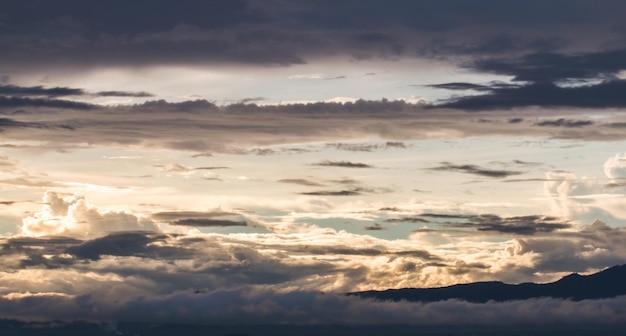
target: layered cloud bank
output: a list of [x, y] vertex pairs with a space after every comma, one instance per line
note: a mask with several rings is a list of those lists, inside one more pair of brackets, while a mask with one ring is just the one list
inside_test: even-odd
[[435, 326], [522, 326], [530, 324], [538, 326], [553, 326], [557, 325], [586, 326], [620, 325], [626, 323], [622, 311], [625, 298], [619, 298], [578, 302], [553, 299], [537, 299], [497, 303], [475, 304], [453, 300], [424, 304], [404, 302], [380, 302], [342, 296], [299, 291], [287, 293], [244, 289], [235, 291], [219, 291], [208, 293], [179, 293], [171, 295], [111, 302], [88, 296], [72, 296], [44, 293], [35, 295], [25, 294], [6, 295], [0, 298], [1, 315], [7, 318], [30, 320], [57, 320], [66, 321], [70, 319], [99, 322], [106, 321], [129, 321], [149, 323], [172, 323], [202, 325], [341, 325], [357, 326], [367, 325], [384, 326], [404, 325]]

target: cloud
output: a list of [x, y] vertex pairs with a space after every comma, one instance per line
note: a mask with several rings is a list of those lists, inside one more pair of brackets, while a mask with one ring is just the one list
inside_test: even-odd
[[558, 218], [547, 216], [530, 215], [526, 216], [502, 217], [490, 214], [485, 214], [474, 216], [464, 216], [459, 218], [468, 220], [465, 222], [447, 222], [442, 224], [445, 226], [455, 228], [473, 229], [478, 231], [491, 232], [520, 235], [532, 235], [544, 233], [549, 233], [558, 230], [570, 228], [572, 225], [565, 222]]
[[386, 222], [393, 223], [397, 222], [412, 223], [428, 223], [429, 221], [425, 219], [416, 217], [401, 217], [399, 218], [389, 218], [384, 221]]
[[519, 171], [501, 170], [493, 170], [480, 167], [481, 166], [467, 164], [463, 165], [458, 165], [447, 162], [443, 162], [440, 166], [429, 168], [430, 170], [443, 171], [453, 171], [466, 173], [480, 176], [496, 178], [501, 178], [510, 176], [523, 174], [524, 173]]
[[79, 96], [84, 94], [85, 92], [81, 89], [62, 87], [45, 88], [42, 86], [27, 87], [23, 87], [12, 85], [0, 85], [0, 95], [11, 96], [42, 96], [51, 97], [74, 96]]
[[479, 95], [455, 97], [436, 106], [440, 107], [455, 108], [474, 111], [489, 109], [508, 109], [538, 106], [545, 107], [567, 107], [590, 108], [599, 108], [622, 107], [626, 106], [626, 99], [618, 93], [626, 89], [626, 81], [615, 79], [598, 84], [573, 87], [561, 87], [551, 83], [533, 83], [511, 88], [492, 88], [487, 94]]
[[323, 184], [322, 184], [304, 179], [281, 179], [277, 182], [285, 183], [301, 185], [306, 186], [323, 186]]
[[143, 232], [121, 232], [109, 234], [103, 237], [93, 239], [80, 244], [68, 247], [66, 252], [81, 259], [99, 260], [103, 255], [118, 256], [133, 256], [143, 258], [161, 259], [165, 260], [172, 259], [185, 259], [190, 258], [193, 254], [193, 250], [169, 246], [163, 246], [158, 244], [167, 239], [167, 235]]
[[323, 191], [303, 192], [299, 194], [301, 195], [314, 196], [357, 196], [362, 194], [359, 189], [355, 189], [353, 190], [345, 190], [329, 191], [331, 190]]
[[247, 226], [246, 221], [238, 221], [222, 219], [207, 219], [187, 218], [183, 218], [169, 223], [172, 225], [184, 226], [203, 227], [222, 227], [243, 226]]
[[373, 225], [369, 226], [365, 226], [363, 229], [367, 231], [377, 231], [386, 230], [387, 228], [383, 226], [378, 223], [374, 223]]
[[94, 109], [98, 106], [90, 104], [74, 101], [66, 100], [42, 98], [35, 98], [13, 97], [0, 96], [0, 107], [8, 108], [21, 107], [44, 107], [53, 108], [74, 109], [81, 110]]
[[380, 149], [398, 148], [403, 149], [407, 147], [403, 142], [395, 141], [388, 141], [387, 143], [381, 144], [354, 143], [330, 143], [326, 144], [326, 148], [333, 148], [337, 150], [341, 150], [359, 152], [369, 152]]
[[621, 154], [617, 154], [614, 156], [607, 159], [604, 164], [604, 172], [606, 176], [612, 179], [617, 179], [626, 178], [626, 153]]
[[192, 211], [171, 211], [167, 212], [161, 212], [155, 213], [151, 216], [154, 220], [167, 222], [172, 225], [182, 226], [205, 227], [218, 227], [241, 226], [247, 226], [248, 224], [246, 218], [238, 213], [221, 211], [202, 212]]
[[605, 267], [604, 265], [614, 265], [623, 264], [626, 260], [622, 254], [625, 252], [622, 244], [626, 239], [626, 231], [622, 228], [613, 228], [597, 220], [592, 223], [583, 227], [579, 232], [569, 233], [564, 232], [556, 235], [518, 240], [519, 248], [511, 251], [516, 255], [525, 255], [533, 258], [534, 269], [541, 269], [549, 272], [560, 271], [584, 271], [591, 268], [599, 269]]
[[44, 187], [48, 188], [65, 186], [61, 183], [55, 182], [56, 181], [51, 181], [46, 178], [30, 176], [26, 177], [18, 177], [14, 178], [0, 179], [0, 184], [4, 184], [13, 185], [21, 187]]
[[[475, 4], [471, 6], [462, 1], [452, 0], [445, 3], [427, 4], [401, 1], [392, 7], [384, 6], [375, 1], [347, 1], [341, 4], [319, 3], [289, 3], [282, 1], [237, 0], [225, 3], [211, 1], [178, 5], [165, 1], [159, 3], [169, 15], [147, 12], [145, 2], [121, 6], [115, 4], [99, 5], [95, 10], [77, 1], [70, 1], [56, 7], [43, 2], [38, 4], [37, 16], [24, 4], [5, 5], [6, 18], [2, 21], [8, 33], [0, 40], [0, 45], [6, 52], [0, 55], [0, 61], [12, 69], [38, 65], [71, 67], [100, 66], [146, 66], [183, 64], [187, 65], [237, 63], [260, 65], [288, 65], [309, 63], [315, 60], [336, 56], [346, 56], [357, 60], [412, 58], [416, 55], [441, 58], [459, 55], [502, 55], [526, 52], [539, 54], [529, 60], [541, 65], [561, 62], [570, 69], [577, 63], [587, 66], [605, 63], [603, 70], [612, 70], [620, 58], [607, 51], [598, 52], [598, 56], [555, 58], [545, 51], [605, 47], [620, 30], [624, 5], [616, 1], [608, 1], [600, 7], [583, 2], [574, 4], [560, 0], [546, 4], [533, 1], [513, 4]], [[492, 67], [484, 66], [485, 70], [499, 70]], [[45, 41], [39, 37], [47, 33]], [[546, 56], [536, 52], [544, 50]]]
[[228, 167], [220, 166], [213, 166], [195, 167], [191, 167], [176, 163], [171, 164], [161, 165], [155, 165], [153, 166], [164, 172], [183, 173], [188, 173], [200, 170], [211, 170], [224, 169], [228, 169]]
[[[106, 299], [89, 296], [74, 296], [51, 293], [27, 294], [9, 293], [0, 298], [1, 314], [7, 318], [30, 321], [120, 321], [167, 324], [171, 323], [182, 324], [185, 330], [195, 330], [186, 325], [293, 326], [333, 326], [345, 332], [344, 326], [351, 328], [384, 326], [384, 330], [392, 331], [399, 328], [405, 333], [417, 327], [445, 326], [444, 331], [456, 330], [455, 327], [469, 327], [490, 331], [509, 328], [525, 331], [524, 325], [534, 325], [546, 330], [559, 326], [557, 330], [572, 330], [591, 325], [601, 329], [607, 326], [619, 327], [625, 322], [621, 311], [624, 301], [623, 297], [576, 302], [548, 298], [480, 304], [452, 300], [425, 304], [405, 302], [382, 302], [341, 295], [323, 294], [310, 291], [292, 291], [284, 293], [243, 288], [238, 290], [224, 290], [195, 294], [187, 292], [143, 298], [128, 298], [116, 303]], [[409, 329], [398, 327], [409, 325]]]
[[151, 97], [155, 96], [151, 94], [146, 92], [138, 92], [118, 91], [101, 91], [96, 93], [97, 96], [106, 97], [136, 97], [140, 98], [145, 97]]
[[12, 128], [46, 128], [47, 126], [43, 124], [39, 123], [25, 122], [16, 121], [12, 119], [8, 118], [0, 118], [0, 130], [2, 130]]
[[[135, 145], [143, 147], [182, 150], [199, 153], [271, 154], [295, 154], [303, 152], [300, 148], [288, 148], [278, 149], [263, 147], [258, 150], [252, 150], [257, 146], [280, 145], [311, 142], [326, 142], [330, 138], [349, 141], [365, 137], [377, 137], [390, 140], [384, 144], [376, 143], [379, 148], [391, 149], [402, 148], [403, 141], [430, 138], [483, 136], [487, 135], [544, 136], [563, 139], [618, 140], [624, 138], [626, 133], [605, 125], [622, 121], [623, 117], [616, 115], [583, 127], [564, 127], [560, 130], [550, 127], [529, 127], [524, 123], [509, 123], [510, 116], [497, 111], [474, 112], [477, 118], [493, 120], [491, 123], [458, 123], [459, 118], [466, 118], [465, 112], [440, 109], [428, 109], [423, 106], [402, 102], [380, 101], [374, 102], [301, 104], [282, 106], [256, 106], [253, 114], [237, 108], [219, 107], [207, 101], [192, 101], [177, 103], [168, 103], [164, 101], [152, 101], [140, 105], [100, 107], [81, 111], [81, 118], [77, 119], [73, 109], [56, 109], [53, 120], [45, 108], [30, 108], [9, 118], [2, 118], [0, 129], [7, 130], [2, 134], [8, 140], [44, 141], [51, 145], [63, 146], [88, 143], [95, 145]], [[525, 120], [541, 120], [546, 115], [537, 111], [526, 111], [516, 115], [523, 115]], [[581, 120], [578, 111], [562, 111], [563, 120]], [[320, 163], [327, 164], [341, 161], [326, 160]], [[328, 127], [328, 118], [332, 118], [333, 128]], [[327, 118], [319, 119], [319, 113], [324, 113]], [[358, 149], [340, 145], [341, 149]], [[334, 142], [338, 144], [353, 144], [349, 142]], [[358, 150], [370, 149], [366, 145]]]
[[626, 68], [626, 62], [624, 58], [626, 54], [626, 49], [613, 49], [615, 50], [598, 51], [574, 54], [567, 54], [548, 52], [526, 54], [518, 58], [489, 58], [474, 61], [467, 66], [477, 71], [514, 76], [513, 81], [520, 82], [547, 83], [556, 83], [560, 81], [569, 80], [612, 79], [618, 72]]
[[[580, 224], [588, 224], [598, 219], [610, 223], [618, 223], [626, 218], [626, 212], [621, 207], [624, 197], [623, 188], [619, 186], [619, 180], [614, 180], [614, 184], [607, 187], [605, 179], [586, 177], [577, 177], [575, 173], [561, 172], [547, 172], [544, 184], [544, 192], [550, 201], [553, 213], [567, 218], [571, 218]], [[619, 164], [612, 164], [612, 158], [608, 158], [605, 173], [618, 175], [620, 171]]]
[[125, 212], [107, 211], [102, 212], [88, 204], [84, 197], [76, 195], [65, 196], [52, 192], [45, 192], [43, 200], [42, 210], [24, 219], [19, 231], [28, 236], [63, 235], [91, 235], [106, 232], [134, 230], [160, 231], [159, 226], [150, 221]]
[[347, 161], [338, 161], [324, 160], [320, 162], [312, 165], [321, 166], [335, 167], [354, 168], [372, 168], [372, 166], [367, 164], [362, 163], [358, 163]]
[[512, 82], [521, 84], [509, 84], [493, 82], [486, 85], [460, 82], [429, 85], [430, 87], [453, 90], [471, 90], [481, 92], [484, 94], [453, 97], [438, 106], [470, 110], [495, 109], [538, 106], [547, 107], [572, 107], [587, 108], [620, 107], [626, 106], [626, 100], [620, 94], [626, 87], [626, 81], [618, 77], [619, 72], [626, 69], [626, 62], [623, 61], [626, 49], [607, 50], [573, 54], [550, 52], [532, 53], [517, 57], [484, 58], [468, 62], [465, 66], [475, 72], [512, 76]]
[[588, 120], [570, 120], [561, 118], [554, 120], [547, 120], [535, 123], [536, 126], [562, 127], [572, 128], [573, 127], [580, 127], [592, 125], [594, 121]]

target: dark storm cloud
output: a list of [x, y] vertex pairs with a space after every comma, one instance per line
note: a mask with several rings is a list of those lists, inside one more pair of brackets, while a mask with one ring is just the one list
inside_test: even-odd
[[452, 171], [459, 172], [481, 176], [487, 177], [500, 178], [507, 177], [513, 175], [517, 175], [524, 173], [519, 171], [503, 170], [495, 170], [483, 168], [479, 166], [475, 165], [468, 164], [460, 165], [454, 164], [447, 162], [442, 162], [440, 166], [429, 168], [430, 170], [441, 171]]
[[574, 107], [587, 108], [620, 107], [626, 106], [626, 99], [622, 93], [626, 88], [626, 81], [618, 77], [619, 72], [626, 69], [626, 49], [610, 50], [572, 54], [549, 52], [528, 54], [518, 57], [486, 58], [470, 62], [464, 66], [476, 72], [512, 76], [512, 81], [521, 84], [505, 84], [491, 83], [486, 85], [469, 83], [449, 83], [430, 85], [430, 87], [453, 90], [473, 90], [487, 93], [482, 95], [454, 97], [439, 106], [471, 110], [536, 106], [551, 107]]
[[77, 20], [73, 24], [91, 34], [103, 33], [108, 34], [137, 34], [151, 31], [166, 30], [183, 23], [205, 28], [227, 27], [242, 22], [258, 20], [248, 8], [246, 0], [234, 0], [225, 2], [217, 0], [198, 1], [194, 0], [181, 3], [166, 0], [152, 1], [142, 0], [130, 3], [120, 0], [116, 0], [100, 3], [86, 3], [79, 0], [73, 0], [65, 1], [61, 4], [55, 4], [42, 0], [36, 0], [28, 3], [3, 3], [2, 8], [4, 13], [3, 22], [11, 31], [26, 27], [34, 27], [65, 17]]
[[576, 54], [542, 53], [527, 54], [519, 58], [491, 58], [474, 61], [468, 67], [474, 71], [513, 76], [512, 81], [540, 83], [554, 83], [562, 81], [575, 81], [597, 79], [613, 79], [622, 70], [626, 69], [626, 48], [614, 50]]
[[534, 106], [551, 107], [605, 108], [626, 106], [626, 97], [622, 94], [626, 88], [626, 80], [614, 79], [597, 84], [569, 87], [565, 87], [550, 83], [534, 83], [517, 87], [497, 88], [492, 88], [488, 94], [471, 96], [456, 97], [437, 106], [442, 107], [455, 108], [467, 110], [504, 109], [510, 109], [518, 107], [530, 107]]
[[419, 55], [436, 56], [443, 54], [500, 55], [509, 52], [553, 50], [571, 45], [602, 44], [624, 28], [621, 15], [626, 8], [623, 2], [615, 0], [593, 2], [557, 0], [548, 2], [536, 0], [520, 2], [503, 2], [484, 0], [469, 2], [461, 0], [429, 1], [397, 0], [392, 5], [370, 0], [290, 2], [280, 0], [188, 1], [181, 3], [167, 0], [126, 2], [118, 0], [92, 4], [77, 0], [70, 0], [59, 3], [36, 0], [27, 2], [3, 2], [0, 6], [2, 30], [0, 37], [1, 61], [6, 65], [62, 65], [70, 67], [88, 65], [141, 65], [225, 62], [287, 65], [308, 62], [313, 58], [340, 55], [348, 55], [356, 59], [379, 57], [394, 59]]
[[372, 168], [372, 166], [367, 164], [354, 162], [346, 161], [340, 161], [324, 160], [320, 162], [312, 165], [321, 166], [335, 167], [354, 168]]

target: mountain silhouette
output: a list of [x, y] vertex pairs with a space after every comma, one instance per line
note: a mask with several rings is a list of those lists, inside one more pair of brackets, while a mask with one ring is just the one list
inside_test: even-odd
[[418, 302], [432, 302], [455, 299], [476, 303], [484, 303], [490, 301], [501, 301], [520, 300], [545, 297], [564, 299], [576, 301], [591, 299], [609, 298], [626, 294], [626, 263], [625, 265], [615, 266], [591, 275], [581, 275], [574, 273], [564, 277], [555, 282], [542, 284], [531, 283], [513, 284], [507, 284], [496, 281], [468, 283], [436, 288], [414, 288], [392, 289], [378, 291], [374, 290], [348, 293], [348, 295], [387, 301], [398, 301], [402, 300]]

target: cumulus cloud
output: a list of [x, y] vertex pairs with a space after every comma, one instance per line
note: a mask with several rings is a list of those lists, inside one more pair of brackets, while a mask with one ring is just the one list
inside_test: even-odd
[[613, 179], [617, 179], [626, 178], [626, 153], [621, 154], [617, 154], [614, 156], [607, 159], [604, 164], [604, 169], [605, 175], [609, 178]]
[[61, 235], [89, 235], [115, 231], [140, 230], [160, 231], [158, 225], [153, 222], [126, 212], [102, 211], [88, 204], [83, 196], [73, 195], [63, 195], [52, 192], [45, 192], [43, 199], [43, 205], [41, 211], [25, 218], [19, 230], [24, 234], [30, 236]]
[[[565, 172], [547, 172], [544, 184], [544, 191], [551, 203], [553, 212], [559, 216], [573, 219], [581, 224], [588, 224], [597, 219], [610, 223], [619, 223], [626, 218], [626, 214], [621, 205], [624, 199], [623, 188], [618, 182], [608, 189], [604, 180], [596, 178], [580, 177], [573, 173]], [[610, 178], [610, 174], [618, 174], [620, 170], [618, 161], [614, 157], [609, 159], [605, 165], [605, 171]]]

